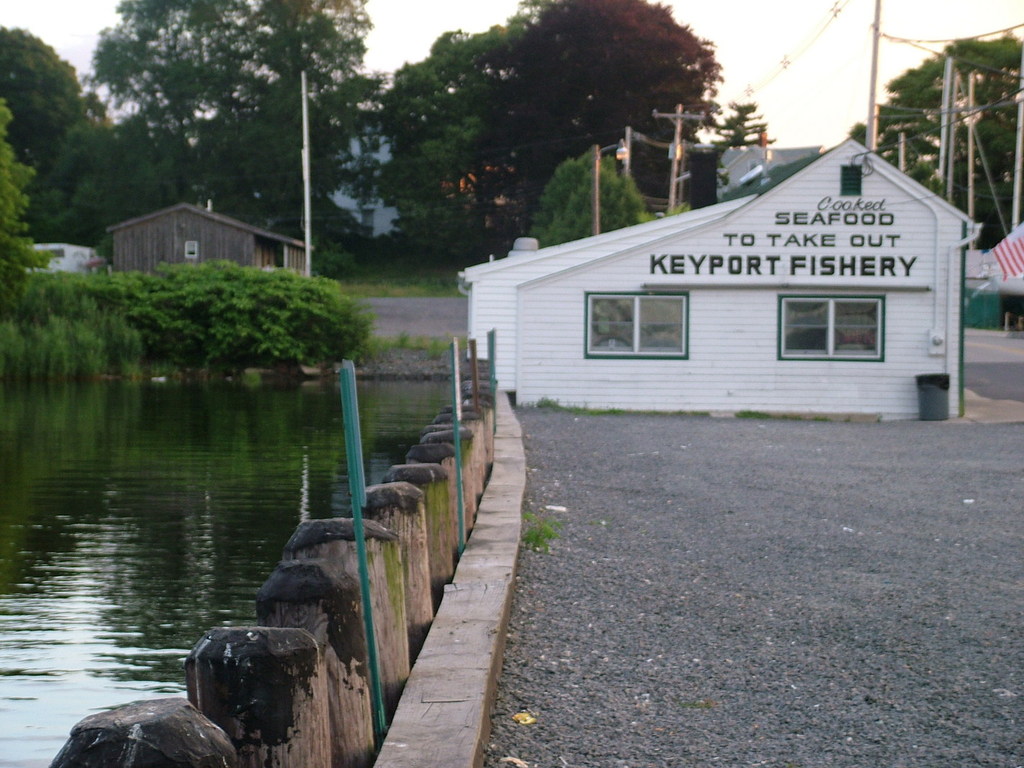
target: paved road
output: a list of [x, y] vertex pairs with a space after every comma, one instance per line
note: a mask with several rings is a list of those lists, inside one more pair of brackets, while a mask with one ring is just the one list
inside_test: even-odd
[[376, 315], [374, 333], [379, 337], [397, 337], [404, 334], [413, 337], [444, 338], [454, 336], [466, 336], [468, 325], [468, 299], [455, 297], [451, 298], [375, 298], [365, 300]]
[[965, 380], [967, 388], [984, 397], [999, 400], [1012, 400], [1024, 402], [1024, 338], [1007, 338], [1003, 333], [968, 329], [965, 334]]

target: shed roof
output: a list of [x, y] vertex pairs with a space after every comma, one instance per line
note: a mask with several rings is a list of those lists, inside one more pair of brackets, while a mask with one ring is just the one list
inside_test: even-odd
[[286, 244], [294, 248], [305, 249], [305, 245], [303, 241], [269, 231], [246, 223], [228, 216], [186, 203], [181, 203], [115, 224], [107, 228], [108, 233], [150, 222], [179, 211], [183, 211], [200, 216], [222, 225], [250, 233], [256, 237], [267, 239]]

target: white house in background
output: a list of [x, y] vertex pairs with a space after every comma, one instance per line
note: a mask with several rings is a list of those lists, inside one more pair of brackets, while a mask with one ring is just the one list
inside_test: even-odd
[[723, 151], [720, 161], [721, 169], [727, 175], [728, 183], [724, 185], [722, 192], [733, 193], [744, 190], [753, 193], [757, 192], [758, 187], [769, 181], [771, 169], [823, 154], [824, 147], [818, 146], [787, 148], [762, 147], [758, 145], [740, 147], [729, 147]]
[[[341, 189], [332, 194], [332, 201], [340, 208], [350, 213], [360, 225], [366, 237], [377, 237], [394, 231], [398, 213], [397, 208], [389, 206], [377, 199], [362, 200], [354, 197]], [[390, 147], [382, 142], [380, 149], [372, 153], [372, 157], [379, 162], [386, 162], [391, 159]], [[351, 147], [353, 156], [358, 157], [362, 154], [362, 147], [358, 140], [353, 140]]]
[[50, 260], [46, 270], [52, 272], [67, 272], [86, 273], [94, 269], [103, 263], [97, 256], [95, 249], [83, 246], [61, 243], [35, 244], [35, 250], [50, 253]]
[[[507, 258], [469, 267], [460, 275], [469, 295], [469, 334], [480, 342], [496, 330], [496, 378], [525, 405], [548, 399], [567, 406], [665, 411], [764, 412], [818, 414], [857, 413], [892, 419], [919, 416], [918, 374], [948, 374], [953, 394], [960, 391], [961, 330], [960, 317], [962, 251], [977, 232], [965, 215], [850, 139], [779, 182], [750, 196], [551, 248], [536, 249], [535, 241], [521, 240]], [[950, 416], [959, 412], [959, 398], [950, 397]]]

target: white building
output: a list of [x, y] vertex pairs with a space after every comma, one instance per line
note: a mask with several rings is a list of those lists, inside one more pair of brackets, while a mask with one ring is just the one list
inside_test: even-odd
[[763, 412], [821, 414], [856, 413], [888, 418], [916, 418], [919, 414], [917, 375], [948, 374], [951, 384], [950, 415], [958, 415], [960, 392], [962, 248], [974, 238], [975, 228], [965, 215], [852, 140], [822, 155], [786, 179], [751, 196], [539, 251], [530, 239], [521, 240], [507, 258], [469, 267], [461, 275], [469, 291], [469, 334], [481, 342], [495, 329], [497, 379], [525, 405], [548, 399], [567, 406], [666, 411]]
[[34, 244], [34, 250], [48, 253], [51, 257], [45, 271], [56, 272], [68, 272], [87, 273], [105, 262], [98, 259], [95, 249], [89, 247], [63, 243]]

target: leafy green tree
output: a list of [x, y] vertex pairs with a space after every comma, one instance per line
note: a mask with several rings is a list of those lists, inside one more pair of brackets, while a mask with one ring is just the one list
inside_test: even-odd
[[29, 268], [45, 266], [46, 259], [34, 251], [31, 241], [23, 235], [26, 229], [23, 219], [28, 200], [23, 190], [31, 177], [31, 169], [15, 161], [15, 152], [7, 141], [7, 128], [11, 121], [11, 114], [4, 101], [0, 98], [0, 315], [6, 315], [23, 292]]
[[25, 219], [32, 237], [39, 242], [68, 241], [94, 244], [94, 240], [78, 240], [67, 228], [68, 199], [51, 177], [75, 133], [102, 121], [104, 110], [95, 94], [84, 95], [73, 67], [61, 59], [53, 49], [38, 38], [23, 30], [0, 28], [0, 98], [5, 98], [13, 115], [8, 137], [18, 160], [34, 170], [33, 178], [26, 190], [30, 200]]
[[716, 143], [723, 147], [742, 147], [758, 144], [762, 136], [767, 134], [767, 125], [759, 114], [755, 114], [758, 108], [756, 103], [742, 103], [732, 102], [727, 106], [732, 112], [716, 124], [715, 131], [721, 140]]
[[[682, 103], [688, 112], [702, 112], [709, 106], [721, 73], [710, 42], [697, 37], [688, 26], [677, 24], [668, 7], [639, 0], [558, 0], [542, 7], [504, 54], [499, 51], [488, 64], [497, 82], [501, 112], [493, 119], [489, 148], [497, 166], [512, 169], [511, 184], [502, 179], [491, 197], [516, 200], [517, 206], [505, 205], [495, 229], [507, 239], [527, 229], [545, 183], [564, 158], [576, 156], [593, 144], [608, 145], [622, 137], [626, 125], [662, 139], [672, 135], [672, 123], [653, 117], [652, 110], [667, 111]], [[667, 173], [663, 156], [653, 168], [633, 163], [634, 177], [641, 190], [662, 193]], [[683, 137], [691, 140], [701, 125], [694, 120], [683, 123]]]
[[14, 118], [8, 132], [8, 140], [14, 149], [18, 161], [33, 168], [39, 176], [47, 174], [55, 161], [68, 131], [87, 121], [87, 105], [73, 67], [58, 56], [55, 50], [27, 31], [0, 27], [0, 98], [4, 98]]
[[161, 152], [157, 167], [173, 168], [177, 177], [170, 185], [182, 199], [203, 202], [212, 199], [217, 210], [295, 236], [301, 235], [302, 182], [299, 152], [302, 143], [301, 72], [307, 73], [315, 207], [336, 219], [341, 213], [329, 198], [346, 180], [344, 165], [355, 131], [357, 107], [368, 95], [374, 82], [359, 74], [370, 24], [362, 0], [125, 0], [119, 7], [122, 19], [118, 26], [103, 33], [95, 58], [96, 80], [107, 88], [119, 113], [133, 115], [146, 127], [152, 145]]
[[371, 132], [386, 139], [392, 159], [380, 168], [378, 194], [400, 209], [399, 225], [405, 237], [416, 244], [416, 252], [434, 262], [443, 262], [483, 246], [485, 221], [480, 205], [480, 180], [491, 171], [478, 147], [498, 107], [492, 80], [478, 64], [480, 57], [506, 45], [512, 32], [509, 27], [494, 27], [485, 33], [469, 35], [457, 31], [444, 34], [434, 42], [429, 57], [420, 63], [406, 65], [395, 73], [392, 84], [381, 93]]
[[[676, 23], [668, 8], [639, 0], [540, 0], [524, 4], [507, 25], [475, 37], [451, 33], [438, 40], [428, 60], [396, 73], [394, 87], [380, 98], [380, 134], [392, 146], [393, 158], [380, 172], [383, 196], [399, 205], [402, 226], [418, 252], [439, 235], [451, 257], [461, 264], [480, 259], [481, 252], [501, 252], [529, 227], [544, 187], [562, 160], [577, 156], [595, 143], [608, 144], [622, 137], [626, 125], [653, 136], [671, 135], [672, 126], [651, 116], [654, 109], [672, 109], [678, 102], [699, 110], [712, 97], [720, 74], [711, 44], [696, 37], [689, 28]], [[641, 189], [664, 190], [668, 169], [662, 154], [656, 166], [633, 165]], [[687, 123], [686, 135], [692, 138], [698, 126]]]
[[[982, 247], [991, 247], [1003, 237], [1011, 219], [1009, 215], [1012, 195], [1016, 109], [1014, 98], [1019, 87], [1018, 74], [1022, 43], [1010, 36], [987, 41], [965, 40], [950, 44], [944, 52], [905, 72], [886, 85], [890, 98], [880, 109], [878, 151], [889, 162], [897, 165], [902, 135], [907, 173], [939, 192], [938, 171], [943, 76], [946, 55], [953, 57], [961, 85], [958, 91], [958, 103], [965, 104], [967, 78], [975, 78], [975, 103], [980, 109], [975, 127], [978, 143], [989, 169], [988, 175], [979, 159], [976, 174], [977, 191], [975, 219], [984, 224], [981, 241]], [[963, 210], [967, 209], [967, 173], [966, 114], [962, 113], [956, 118], [957, 136], [954, 146], [954, 203]], [[850, 132], [852, 136], [863, 139], [864, 127], [861, 123]]]
[[[593, 155], [589, 153], [577, 158], [564, 161], [557, 169], [545, 188], [533, 225], [531, 233], [544, 247], [587, 237], [593, 233]], [[599, 189], [600, 215], [600, 231], [605, 232], [636, 224], [652, 218], [647, 212], [643, 198], [631, 177], [618, 174], [614, 158], [606, 157], [601, 159]]]

